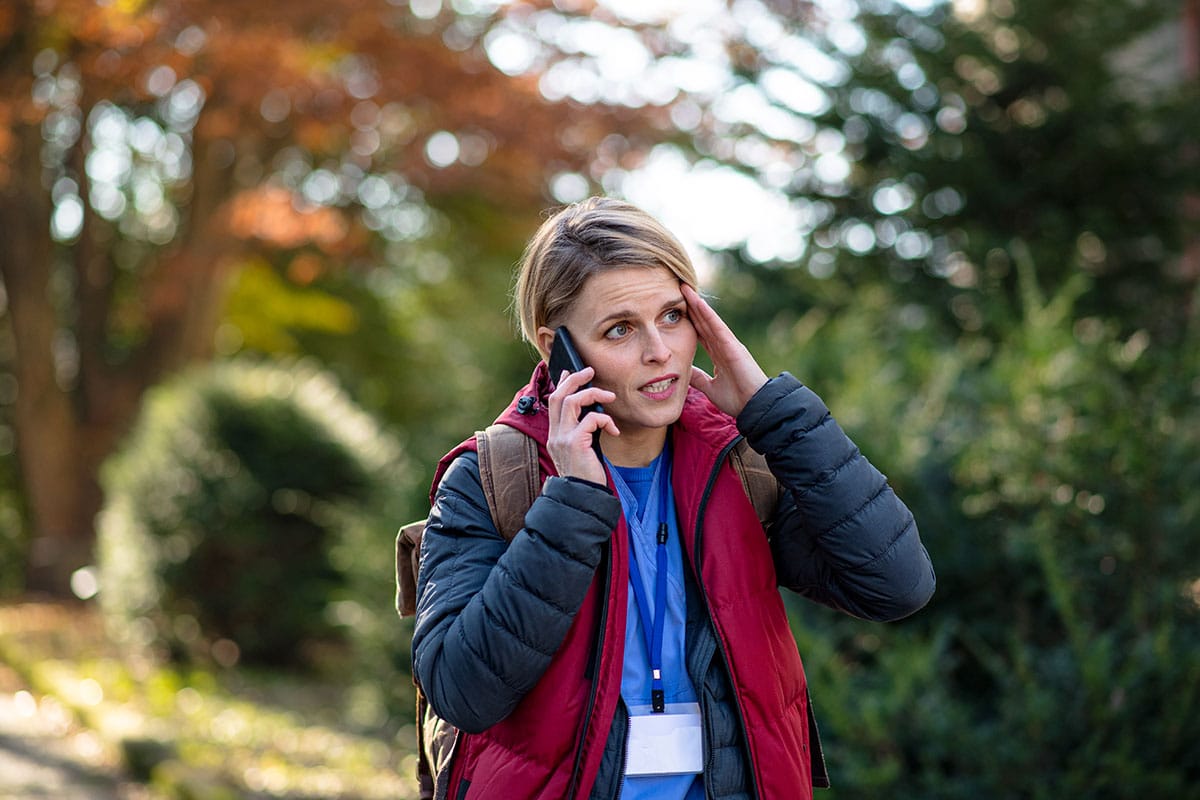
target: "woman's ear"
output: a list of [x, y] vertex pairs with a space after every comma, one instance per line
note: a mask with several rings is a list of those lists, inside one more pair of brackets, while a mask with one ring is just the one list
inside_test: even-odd
[[552, 347], [555, 334], [554, 330], [545, 326], [540, 326], [537, 331], [537, 347], [543, 359], [548, 359]]

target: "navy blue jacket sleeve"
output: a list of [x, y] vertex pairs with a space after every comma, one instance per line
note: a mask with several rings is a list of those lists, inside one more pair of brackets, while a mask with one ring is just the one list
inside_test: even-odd
[[920, 609], [934, 593], [935, 577], [930, 559], [922, 543], [912, 514], [894, 493], [883, 474], [873, 467], [838, 425], [821, 399], [792, 376], [784, 372], [759, 390], [736, 420], [752, 448], [763, 454], [784, 489], [777, 514], [768, 531], [780, 584], [806, 597], [858, 617], [880, 621], [900, 619]]
[[480, 732], [506, 717], [543, 674], [561, 644], [587, 592], [601, 558], [601, 544], [607, 541], [620, 516], [620, 500], [604, 487], [581, 481], [550, 477], [525, 517], [525, 526], [510, 543], [503, 539], [493, 524], [480, 481], [477, 455], [467, 452], [453, 462], [442, 479], [422, 540], [413, 646], [413, 669], [435, 713], [466, 732]]

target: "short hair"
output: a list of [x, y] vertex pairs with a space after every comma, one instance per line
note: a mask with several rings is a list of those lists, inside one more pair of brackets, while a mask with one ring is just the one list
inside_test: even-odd
[[537, 332], [540, 326], [554, 327], [569, 311], [589, 277], [607, 269], [635, 267], [664, 267], [689, 286], [698, 287], [696, 271], [683, 246], [660, 222], [636, 206], [614, 198], [592, 197], [561, 209], [546, 220], [528, 243], [519, 265], [514, 297], [516, 312], [524, 338], [538, 349]]

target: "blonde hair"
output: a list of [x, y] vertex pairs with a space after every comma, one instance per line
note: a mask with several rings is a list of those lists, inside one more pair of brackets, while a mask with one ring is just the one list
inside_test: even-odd
[[683, 246], [664, 226], [644, 211], [624, 201], [602, 197], [593, 197], [562, 209], [547, 219], [528, 243], [519, 266], [514, 295], [515, 308], [524, 338], [538, 349], [537, 331], [541, 326], [553, 327], [567, 314], [590, 276], [608, 269], [634, 267], [665, 267], [682, 282], [694, 287], [698, 286], [696, 272]]

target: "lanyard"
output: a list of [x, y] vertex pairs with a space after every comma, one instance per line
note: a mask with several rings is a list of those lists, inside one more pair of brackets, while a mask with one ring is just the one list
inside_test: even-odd
[[[653, 713], [663, 713], [665, 709], [665, 695], [662, 671], [663, 661], [662, 657], [666, 611], [668, 576], [668, 555], [667, 546], [669, 530], [665, 517], [672, 511], [669, 506], [669, 491], [670, 471], [660, 464], [655, 476], [655, 484], [659, 489], [658, 509], [660, 520], [657, 527], [656, 540], [656, 562], [655, 589], [653, 616], [643, 583], [633, 536], [634, 525], [630, 525], [630, 577], [649, 656], [651, 672], [651, 701]], [[641, 529], [640, 520], [636, 528]]]
[[664, 619], [666, 615], [667, 571], [667, 548], [668, 528], [666, 522], [660, 522], [658, 527], [656, 553], [655, 604], [652, 622], [634, 547], [630, 548], [630, 566], [631, 580], [647, 643], [652, 677], [651, 686], [652, 712], [661, 714], [665, 709], [665, 697], [662, 673], [662, 654], [664, 634]]

